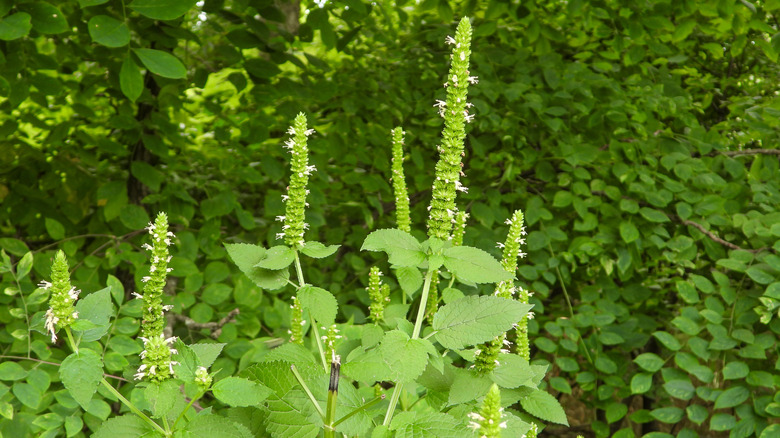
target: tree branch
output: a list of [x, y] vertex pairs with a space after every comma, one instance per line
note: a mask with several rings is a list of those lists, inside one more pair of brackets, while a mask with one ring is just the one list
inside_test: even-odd
[[713, 156], [720, 154], [728, 156], [756, 155], [776, 155], [780, 156], [780, 149], [744, 149], [746, 150], [732, 151], [714, 151], [707, 155]]
[[187, 328], [196, 330], [203, 329], [208, 329], [212, 331], [210, 338], [216, 339], [221, 335], [222, 327], [228, 323], [235, 322], [235, 316], [240, 313], [238, 308], [235, 308], [219, 321], [217, 322], [199, 323], [186, 316], [177, 314], [173, 314], [175, 319], [183, 322]]

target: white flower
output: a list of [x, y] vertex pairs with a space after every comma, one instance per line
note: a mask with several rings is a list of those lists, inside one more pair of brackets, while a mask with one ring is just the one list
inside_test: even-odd
[[469, 76], [468, 78], [467, 76], [467, 81], [471, 83], [472, 84], [476, 84], [480, 81], [478, 81], [478, 77], [474, 76]]
[[141, 281], [145, 283], [149, 281], [150, 279], [151, 281], [151, 277], [149, 276], [145, 276], [143, 277], [142, 277]]
[[38, 286], [39, 287], [44, 289], [48, 289], [51, 288], [52, 285], [53, 284], [47, 281], [41, 281]]
[[445, 43], [450, 45], [455, 44], [456, 44], [456, 40], [451, 36], [447, 36], [445, 39]]
[[53, 309], [49, 308], [45, 315], [46, 317], [45, 327], [47, 331], [51, 332], [52, 343], [56, 342], [57, 337], [56, 336], [56, 331], [55, 324], [60, 320], [53, 313]]
[[143, 295], [140, 294], [136, 292], [132, 292], [131, 295], [132, 296], [138, 299], [143, 299]]

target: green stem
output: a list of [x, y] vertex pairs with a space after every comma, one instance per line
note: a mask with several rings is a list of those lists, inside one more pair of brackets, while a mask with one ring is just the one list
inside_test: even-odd
[[21, 299], [23, 306], [24, 313], [27, 332], [27, 358], [31, 357], [31, 327], [29, 314], [24, 295], [18, 277], [17, 279], [16, 271], [12, 269], [11, 272], [17, 287], [17, 290]]
[[340, 362], [337, 358], [335, 361], [331, 362], [330, 379], [328, 391], [328, 395], [324, 428], [324, 438], [335, 438], [335, 426], [337, 402], [338, 390], [338, 385], [340, 370]]
[[363, 405], [354, 410], [338, 420], [334, 422], [332, 426], [335, 428], [336, 427], [343, 422], [347, 420], [358, 413], [372, 406], [385, 399], [385, 395], [384, 394], [379, 397], [377, 397]]
[[128, 400], [115, 388], [103, 377], [100, 382], [111, 392], [126, 406], [134, 413], [160, 433], [167, 437], [171, 436], [170, 433], [165, 430], [141, 411], [137, 408]]
[[[326, 359], [324, 350], [317, 323], [312, 314], [309, 310], [309, 318], [322, 363], [323, 367], [327, 373], [328, 369], [328, 363]], [[294, 260], [299, 283], [299, 288], [306, 286], [304, 279], [299, 255], [297, 249], [294, 252]]]
[[305, 383], [302, 377], [299, 373], [295, 365], [291, 365], [290, 368], [294, 375], [314, 406], [316, 410], [323, 420], [325, 421], [326, 416], [318, 402]]
[[66, 334], [71, 348], [74, 352], [78, 354], [79, 350], [78, 349], [78, 345], [75, 343], [70, 327], [65, 327]]
[[201, 391], [196, 397], [192, 398], [182, 411], [174, 422], [172, 427], [175, 431], [177, 423], [181, 420], [192, 405], [205, 394], [206, 391]]
[[[411, 339], [418, 339], [420, 333], [425, 314], [428, 297], [434, 271], [430, 269], [426, 274], [424, 281], [419, 307]], [[392, 418], [401, 393], [403, 390], [403, 383], [398, 383], [394, 388], [384, 420], [383, 425], [388, 426]]]

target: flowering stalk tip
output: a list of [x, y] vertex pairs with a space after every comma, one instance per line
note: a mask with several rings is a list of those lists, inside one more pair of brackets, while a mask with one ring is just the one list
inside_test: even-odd
[[303, 345], [303, 327], [306, 322], [303, 318], [303, 314], [302, 307], [297, 297], [293, 295], [292, 299], [293, 303], [291, 306], [291, 327], [288, 333], [290, 334], [290, 342], [291, 342]]
[[78, 317], [78, 313], [75, 309], [75, 302], [81, 292], [71, 285], [68, 263], [64, 252], [60, 250], [56, 254], [52, 266], [51, 282], [43, 281], [38, 286], [50, 290], [49, 307], [46, 313], [45, 329], [51, 334], [51, 341], [56, 343], [56, 331], [60, 328], [65, 328], [71, 325]]
[[149, 275], [142, 278], [144, 284], [143, 295], [133, 294], [143, 300], [143, 318], [141, 326], [141, 339], [144, 344], [144, 349], [140, 355], [142, 362], [135, 375], [136, 380], [147, 378], [152, 381], [161, 382], [174, 376], [173, 366], [179, 363], [172, 360], [172, 355], [179, 353], [171, 346], [176, 340], [175, 336], [166, 338], [163, 332], [166, 324], [165, 311], [170, 310], [171, 306], [162, 305], [163, 291], [167, 281], [167, 275], [173, 270], [167, 266], [171, 259], [168, 248], [172, 243], [173, 233], [168, 230], [168, 219], [166, 214], [161, 212], [157, 216], [154, 223], [150, 223], [146, 229], [151, 236], [152, 244], [144, 244], [143, 248], [151, 251], [151, 263]]
[[501, 406], [501, 397], [499, 387], [494, 383], [489, 390], [483, 401], [480, 409], [478, 413], [471, 413], [468, 415], [471, 420], [469, 427], [478, 433], [479, 438], [500, 438], [502, 429], [506, 429], [507, 425], [505, 421], [501, 421], [504, 416], [503, 409]]
[[325, 346], [325, 356], [328, 358], [333, 358], [338, 357], [335, 353], [335, 345], [338, 339], [343, 337], [339, 335], [340, 331], [335, 324], [334, 324], [329, 327], [322, 327], [322, 329], [326, 331], [326, 334], [322, 336]]
[[313, 129], [307, 129], [307, 119], [303, 113], [299, 113], [296, 117], [288, 132], [292, 137], [285, 142], [285, 146], [291, 154], [291, 176], [286, 195], [283, 195], [283, 200], [286, 204], [285, 215], [276, 218], [283, 222], [283, 232], [278, 234], [277, 238], [284, 238], [286, 244], [293, 248], [301, 248], [304, 244], [304, 234], [309, 225], [305, 221], [305, 212], [308, 180], [310, 174], [316, 170], [315, 166], [308, 164], [308, 158], [307, 137], [313, 133]]
[[410, 209], [408, 192], [405, 180], [403, 165], [403, 156], [404, 132], [401, 127], [396, 127], [391, 131], [392, 137], [392, 181], [396, 205], [396, 216], [397, 228], [408, 233], [412, 232], [411, 231]]
[[463, 242], [463, 237], [465, 233], [465, 228], [466, 222], [469, 217], [468, 213], [460, 211], [456, 215], [453, 229], [452, 238], [452, 242], [453, 246], [462, 246]]
[[457, 209], [455, 201], [457, 191], [468, 191], [459, 181], [462, 174], [462, 159], [464, 155], [465, 123], [471, 122], [474, 116], [469, 111], [472, 105], [467, 102], [468, 85], [477, 82], [476, 77], [469, 76], [469, 64], [471, 36], [471, 26], [468, 18], [463, 18], [459, 24], [454, 38], [447, 37], [446, 42], [453, 45], [451, 57], [452, 62], [445, 85], [447, 92], [446, 101], [438, 101], [434, 106], [438, 107], [439, 114], [445, 119], [445, 125], [442, 134], [442, 143], [439, 147], [440, 157], [436, 166], [428, 224], [428, 235], [443, 240], [451, 239], [452, 224]]
[[377, 266], [372, 266], [369, 272], [369, 284], [367, 288], [370, 300], [369, 311], [370, 311], [369, 318], [376, 324], [383, 320], [383, 313], [387, 302], [389, 302], [389, 285], [382, 283], [381, 279], [382, 273]]

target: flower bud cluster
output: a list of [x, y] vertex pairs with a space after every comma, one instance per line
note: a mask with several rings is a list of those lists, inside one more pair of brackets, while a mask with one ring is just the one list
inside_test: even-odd
[[315, 166], [308, 164], [308, 156], [307, 137], [313, 133], [313, 129], [307, 129], [307, 120], [305, 114], [299, 112], [288, 132], [292, 137], [285, 142], [285, 146], [291, 154], [291, 175], [287, 193], [282, 199], [286, 204], [285, 215], [276, 218], [283, 222], [283, 232], [278, 234], [276, 238], [284, 238], [286, 244], [293, 248], [300, 248], [304, 246], [304, 234], [308, 226], [305, 219], [306, 196], [309, 192], [307, 188], [309, 175], [316, 170]]
[[429, 291], [428, 298], [426, 305], [426, 311], [425, 315], [429, 322], [433, 323], [433, 318], [438, 309], [439, 296], [439, 292], [438, 287], [440, 281], [439, 272], [438, 270], [433, 272]]
[[149, 275], [142, 278], [144, 284], [143, 295], [133, 293], [136, 297], [143, 300], [143, 308], [140, 339], [144, 342], [144, 348], [140, 355], [142, 362], [135, 375], [136, 380], [147, 378], [152, 381], [161, 382], [174, 376], [173, 366], [179, 363], [172, 360], [172, 355], [179, 353], [171, 347], [176, 337], [165, 337], [163, 332], [166, 324], [165, 311], [171, 310], [172, 306], [162, 304], [164, 290], [167, 280], [167, 276], [173, 269], [167, 266], [171, 259], [168, 248], [172, 243], [171, 239], [175, 237], [173, 233], [168, 230], [168, 219], [166, 213], [160, 212], [153, 223], [150, 223], [146, 229], [152, 237], [152, 245], [145, 243], [142, 248], [151, 251], [151, 263]]
[[[504, 269], [514, 275], [517, 269], [517, 259], [526, 255], [520, 251], [520, 245], [525, 243], [524, 217], [521, 210], [516, 210], [511, 219], [505, 221], [510, 227], [505, 243], [497, 245], [504, 250], [501, 264]], [[479, 372], [486, 373], [494, 369], [498, 364], [498, 357], [500, 353], [509, 353], [510, 342], [506, 338], [506, 332], [493, 339], [481, 345], [475, 358], [475, 367]], [[528, 361], [529, 357], [521, 352], [528, 350], [527, 320], [525, 316], [517, 326], [517, 334], [518, 353]], [[512, 298], [515, 292], [514, 281], [510, 279], [498, 283], [494, 295], [505, 298]], [[520, 300], [525, 299], [524, 303], [528, 302], [528, 293], [522, 288], [518, 288], [521, 292]]]
[[469, 425], [470, 428], [477, 432], [480, 438], [500, 438], [502, 429], [506, 429], [507, 425], [506, 421], [501, 421], [505, 415], [501, 406], [501, 397], [499, 387], [494, 383], [489, 390], [482, 403], [481, 410], [477, 413], [471, 413], [467, 416], [472, 420]]
[[208, 374], [207, 368], [201, 366], [196, 369], [195, 375], [195, 382], [198, 386], [201, 391], [204, 392], [210, 388], [212, 381], [212, 377]]
[[428, 235], [443, 240], [449, 240], [457, 208], [455, 202], [456, 192], [468, 190], [459, 182], [462, 175], [462, 158], [464, 154], [465, 123], [472, 121], [474, 116], [468, 112], [471, 104], [467, 103], [468, 85], [477, 82], [476, 77], [469, 76], [469, 64], [471, 36], [471, 25], [467, 18], [463, 18], [458, 25], [455, 38], [447, 37], [446, 43], [454, 45], [451, 56], [452, 63], [445, 86], [447, 90], [446, 101], [437, 101], [436, 106], [445, 121], [441, 146], [439, 147], [440, 157], [435, 170], [435, 178], [432, 191], [433, 193], [428, 222]]
[[335, 350], [335, 345], [337, 340], [343, 337], [337, 333], [340, 333], [335, 324], [334, 324], [329, 327], [322, 327], [321, 326], [322, 330], [326, 330], [326, 334], [321, 337], [325, 345], [325, 358], [332, 358], [336, 357]]
[[389, 285], [382, 283], [381, 279], [382, 273], [377, 266], [370, 267], [369, 276], [369, 284], [367, 290], [371, 301], [369, 307], [369, 319], [376, 324], [383, 320], [386, 303], [390, 301], [389, 294]]
[[462, 246], [463, 242], [463, 237], [465, 233], [465, 228], [466, 222], [469, 217], [468, 213], [460, 211], [456, 214], [455, 223], [453, 229], [452, 238], [452, 242], [453, 246]]
[[57, 328], [64, 328], [70, 326], [78, 317], [78, 313], [75, 309], [75, 302], [81, 292], [71, 285], [68, 263], [64, 252], [60, 250], [56, 254], [51, 269], [52, 273], [51, 276], [52, 282], [42, 281], [39, 286], [50, 291], [49, 306], [50, 306], [45, 315], [46, 320], [45, 325], [46, 330], [51, 333], [51, 339], [53, 343], [57, 340], [56, 334]]
[[391, 131], [392, 137], [392, 176], [391, 180], [393, 185], [396, 205], [396, 216], [397, 228], [408, 233], [411, 231], [410, 209], [408, 192], [405, 180], [403, 166], [403, 156], [404, 132], [401, 127], [396, 127]]
[[290, 342], [291, 342], [303, 345], [303, 326], [307, 323], [303, 318], [303, 311], [300, 302], [296, 296], [292, 296], [292, 300], [293, 304], [290, 306], [291, 310], [291, 327], [288, 332], [290, 335]]

